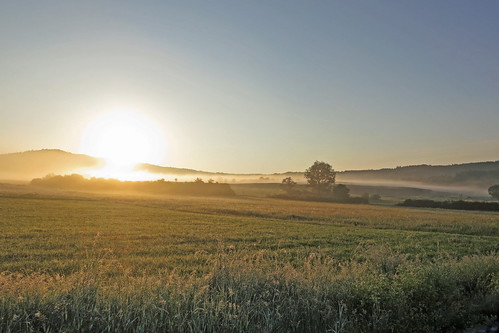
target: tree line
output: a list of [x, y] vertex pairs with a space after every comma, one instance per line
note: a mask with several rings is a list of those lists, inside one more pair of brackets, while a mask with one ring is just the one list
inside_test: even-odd
[[[297, 183], [291, 177], [287, 177], [282, 180], [281, 185], [282, 189], [286, 192], [286, 195], [279, 195], [278, 197], [294, 199], [344, 202], [365, 203], [369, 203], [369, 194], [365, 194], [361, 197], [351, 197], [347, 186], [340, 184], [335, 184], [336, 180], [336, 173], [330, 164], [315, 160], [314, 164], [305, 170], [304, 175], [311, 191], [305, 191], [298, 188]], [[420, 207], [449, 208], [454, 209], [476, 209], [495, 210], [495, 205], [484, 205], [477, 203], [471, 204], [461, 201], [440, 203], [429, 200], [410, 200], [410, 199], [400, 205]], [[488, 188], [489, 195], [499, 201], [499, 185], [493, 185]], [[379, 196], [372, 196], [371, 199], [379, 200]]]
[[461, 200], [455, 201], [439, 201], [420, 199], [408, 199], [403, 202], [398, 204], [400, 206], [410, 207], [427, 208], [453, 209], [458, 210], [468, 210], [491, 211], [499, 211], [499, 203], [494, 202], [472, 201], [465, 201]]
[[47, 175], [46, 177], [33, 179], [30, 184], [36, 186], [51, 188], [76, 190], [91, 191], [126, 191], [161, 194], [172, 194], [217, 196], [234, 196], [235, 194], [229, 184], [221, 183], [199, 181], [199, 178], [192, 182], [172, 182], [161, 179], [153, 181], [122, 181], [114, 179], [96, 178], [92, 178], [88, 179], [78, 174], [70, 175]]

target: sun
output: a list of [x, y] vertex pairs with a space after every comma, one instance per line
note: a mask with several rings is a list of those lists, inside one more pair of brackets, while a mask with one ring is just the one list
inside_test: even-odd
[[139, 163], [144, 163], [159, 164], [163, 160], [166, 146], [165, 135], [158, 125], [146, 116], [140, 113], [128, 110], [119, 109], [102, 114], [90, 122], [87, 126], [82, 136], [80, 151], [85, 154], [105, 159], [107, 163], [121, 169], [127, 168], [131, 168]]

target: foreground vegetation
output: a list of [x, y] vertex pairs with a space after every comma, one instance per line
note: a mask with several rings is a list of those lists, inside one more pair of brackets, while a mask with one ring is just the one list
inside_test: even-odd
[[[213, 269], [205, 276], [186, 275], [173, 271], [167, 271], [150, 276], [115, 275], [120, 267], [99, 266], [68, 276], [41, 274], [5, 274], [0, 277], [2, 288], [0, 330], [5, 331], [53, 331], [128, 332], [180, 331], [209, 332], [232, 332], [236, 331], [263, 332], [316, 331], [351, 332], [380, 331], [417, 332], [451, 331], [483, 320], [497, 312], [499, 295], [497, 257], [493, 255], [466, 257], [459, 261], [441, 259], [430, 265], [410, 262], [399, 254], [382, 257], [367, 256], [364, 262], [337, 263], [333, 258], [312, 253], [300, 268], [282, 264], [278, 257], [268, 258], [263, 252], [254, 258], [234, 259], [232, 255], [221, 253], [213, 263]], [[375, 255], [386, 255], [383, 249], [377, 249]]]
[[460, 212], [361, 205], [349, 205], [256, 198], [206, 198], [167, 196], [103, 195], [60, 192], [37, 194], [27, 193], [3, 193], [0, 202], [0, 332], [86, 331], [91, 332], [149, 332], [153, 331], [208, 332], [256, 331], [265, 332], [311, 331], [324, 332], [409, 332], [453, 331], [493, 319], [499, 311], [499, 214], [483, 212]]

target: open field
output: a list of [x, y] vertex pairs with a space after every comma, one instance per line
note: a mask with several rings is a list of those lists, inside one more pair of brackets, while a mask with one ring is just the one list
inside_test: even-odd
[[178, 196], [150, 196], [56, 192], [34, 194], [29, 188], [20, 187], [0, 193], [0, 331], [168, 331], [261, 331], [265, 332], [308, 331], [329, 332], [372, 331], [453, 331], [493, 318], [499, 312], [499, 214], [381, 206], [302, 202], [253, 197], [209, 198]]

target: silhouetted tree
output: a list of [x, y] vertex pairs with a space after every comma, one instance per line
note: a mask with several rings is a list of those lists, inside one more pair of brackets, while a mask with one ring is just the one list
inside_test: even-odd
[[323, 162], [315, 161], [312, 166], [305, 170], [305, 177], [308, 183], [320, 193], [323, 192], [330, 192], [331, 189], [335, 182], [336, 172], [332, 168], [330, 164]]
[[298, 184], [294, 181], [293, 181], [291, 177], [287, 177], [283, 179], [281, 183], [281, 187], [287, 192], [290, 193], [294, 191], [295, 185]]
[[197, 183], [204, 183], [204, 181], [200, 178], [199, 177], [195, 179], [194, 182]]
[[499, 185], [494, 185], [488, 188], [488, 193], [494, 198], [498, 200], [499, 200]]

